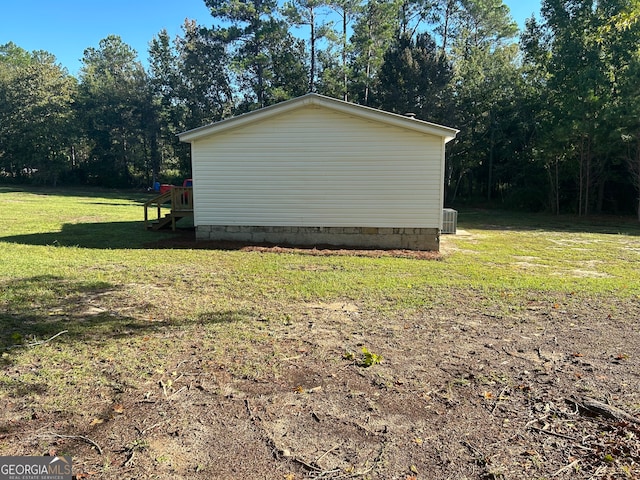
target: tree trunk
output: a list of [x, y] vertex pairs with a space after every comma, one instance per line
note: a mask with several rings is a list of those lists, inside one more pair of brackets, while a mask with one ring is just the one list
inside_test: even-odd
[[555, 168], [556, 173], [555, 182], [555, 188], [556, 194], [555, 198], [556, 202], [556, 215], [560, 215], [560, 210], [559, 189], [559, 162], [557, 158], [556, 157]]
[[257, 64], [257, 99], [259, 107], [261, 108], [265, 106], [264, 83], [264, 70], [262, 65], [259, 61]]
[[343, 100], [348, 102], [348, 78], [346, 66], [347, 62], [347, 13], [346, 8], [343, 11], [342, 20], [343, 18], [343, 29], [342, 34], [343, 38], [342, 53], [342, 59], [343, 81]]
[[558, 175], [558, 160], [556, 157], [555, 162], [555, 169], [553, 165], [548, 165], [548, 168], [546, 168], [548, 174], [549, 186], [549, 202], [548, 206], [552, 213], [559, 214], [559, 198]]
[[449, 29], [454, 6], [452, 0], [448, 0], [445, 7], [444, 16], [442, 47], [442, 52], [445, 56], [447, 52], [447, 48], [449, 33]]
[[315, 61], [316, 57], [315, 48], [316, 39], [315, 34], [315, 19], [314, 10], [312, 7], [310, 10], [310, 51], [310, 61], [309, 84], [309, 92], [315, 92]]
[[585, 193], [585, 204], [584, 213], [586, 217], [590, 214], [589, 207], [590, 199], [591, 167], [591, 140], [589, 136], [587, 139], [586, 170]]
[[371, 17], [369, 17], [368, 25], [369, 41], [367, 52], [366, 74], [365, 79], [366, 79], [364, 97], [364, 105], [368, 106], [369, 104], [370, 85], [371, 73], [371, 65], [373, 54], [372, 49], [373, 41], [374, 41], [372, 33], [373, 31], [373, 27], [371, 21]]
[[151, 185], [153, 186], [156, 182], [158, 180], [160, 168], [160, 154], [158, 142], [158, 137], [157, 133], [152, 133], [150, 140], [150, 146], [151, 166], [152, 174]]
[[490, 143], [489, 148], [488, 171], [487, 199], [490, 202], [492, 198], [493, 169], [494, 154], [495, 131], [491, 113], [490, 114]]
[[585, 157], [586, 159], [585, 150], [585, 140], [584, 135], [580, 135], [579, 156], [579, 195], [578, 216], [584, 216], [585, 194]]
[[596, 211], [597, 215], [602, 214], [604, 207], [604, 200], [606, 184], [606, 177], [602, 175], [598, 182], [597, 202], [596, 207]]

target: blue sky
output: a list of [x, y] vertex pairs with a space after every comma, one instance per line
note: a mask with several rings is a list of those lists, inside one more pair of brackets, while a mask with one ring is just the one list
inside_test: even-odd
[[[97, 47], [100, 40], [111, 34], [116, 34], [137, 51], [141, 60], [146, 63], [148, 42], [164, 27], [172, 37], [180, 33], [185, 18], [195, 19], [200, 24], [211, 25], [211, 17], [203, 0], [113, 0], [105, 1], [83, 0], [7, 0], [2, 2], [2, 13], [0, 17], [0, 46], [10, 41], [27, 50], [45, 50], [55, 55], [58, 61], [75, 75], [81, 66], [80, 60], [86, 47]], [[526, 18], [540, 11], [540, 0], [505, 0], [518, 24], [522, 27]]]

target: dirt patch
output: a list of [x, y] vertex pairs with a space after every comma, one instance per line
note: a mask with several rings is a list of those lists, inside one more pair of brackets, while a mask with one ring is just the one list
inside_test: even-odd
[[[87, 410], [102, 413], [72, 416], [25, 407], [19, 398], [12, 398], [0, 414], [2, 455], [72, 453], [78, 478], [122, 479], [127, 478], [401, 479], [640, 478], [640, 398], [638, 302], [596, 301], [568, 297], [561, 301], [530, 301], [511, 315], [499, 314], [492, 307], [479, 307], [477, 299], [458, 295], [457, 303], [391, 316], [363, 310], [354, 302], [281, 306], [292, 321], [265, 323], [259, 315], [245, 325], [248, 329], [266, 328], [270, 341], [252, 346], [264, 368], [252, 370], [250, 359], [236, 356], [211, 359], [217, 344], [183, 328], [179, 337], [166, 325], [161, 334], [174, 337], [174, 351], [166, 358], [166, 372], [171, 372], [171, 381], [158, 373], [134, 389], [124, 381], [109, 395], [86, 400]], [[383, 358], [366, 368], [364, 350]], [[609, 411], [593, 407], [592, 399], [610, 407]]]
[[593, 270], [578, 269], [574, 269], [569, 271], [570, 275], [580, 278], [611, 278], [613, 276], [606, 273]]

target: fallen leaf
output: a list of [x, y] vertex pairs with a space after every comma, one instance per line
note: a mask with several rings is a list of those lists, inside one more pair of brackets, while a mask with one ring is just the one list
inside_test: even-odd
[[113, 407], [113, 412], [119, 414], [123, 414], [124, 412], [124, 406], [121, 404], [115, 404]]
[[[98, 425], [104, 423], [104, 420], [99, 418], [94, 418], [90, 423], [89, 425], [92, 426]], [[115, 407], [114, 410], [115, 412]]]

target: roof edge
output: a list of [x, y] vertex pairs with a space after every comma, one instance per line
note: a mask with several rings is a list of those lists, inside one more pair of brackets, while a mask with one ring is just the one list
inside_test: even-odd
[[183, 142], [189, 143], [200, 138], [259, 121], [276, 114], [280, 114], [307, 105], [314, 105], [323, 106], [329, 109], [367, 119], [381, 122], [415, 131], [444, 137], [446, 143], [455, 138], [459, 130], [429, 122], [369, 107], [356, 104], [314, 93], [308, 94], [276, 104], [190, 130], [178, 134], [179, 140]]

